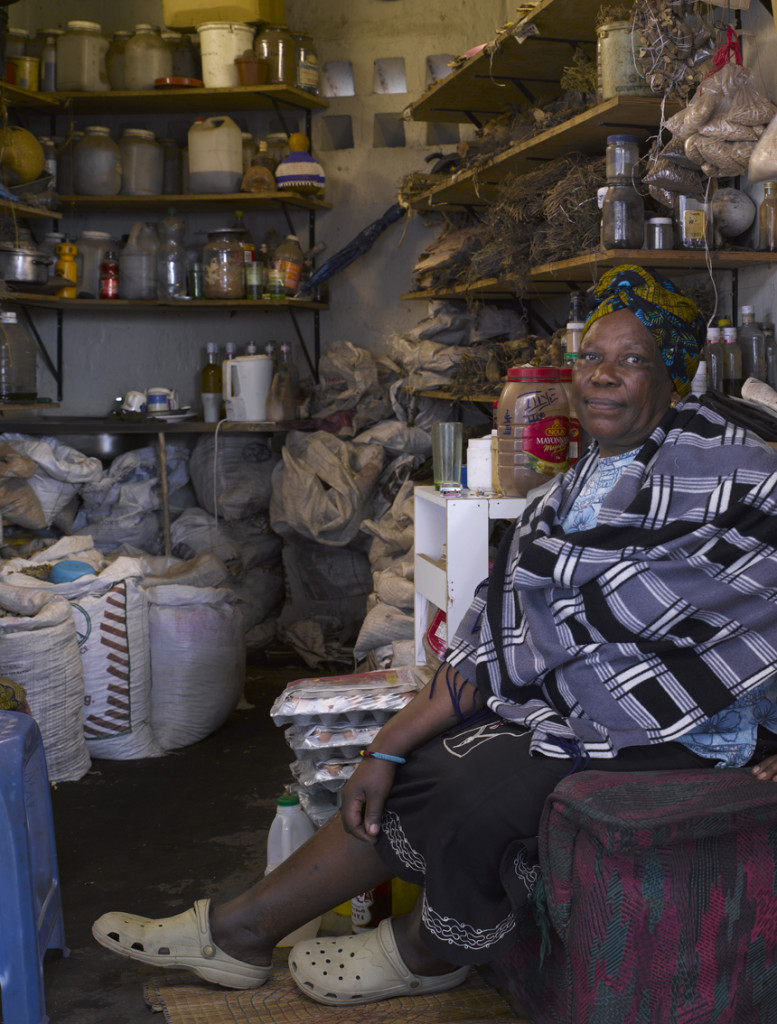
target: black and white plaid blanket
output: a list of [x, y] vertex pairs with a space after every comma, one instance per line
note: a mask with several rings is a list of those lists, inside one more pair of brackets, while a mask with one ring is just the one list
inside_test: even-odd
[[669, 411], [605, 500], [596, 528], [566, 536], [560, 524], [579, 490], [597, 466], [596, 449], [534, 498], [501, 546], [487, 586], [483, 584], [451, 644], [446, 659], [483, 692], [495, 713], [533, 729], [533, 750], [557, 757], [582, 749], [594, 757], [614, 757], [622, 747], [673, 741], [766, 679], [777, 667], [777, 453], [752, 433], [690, 397]]

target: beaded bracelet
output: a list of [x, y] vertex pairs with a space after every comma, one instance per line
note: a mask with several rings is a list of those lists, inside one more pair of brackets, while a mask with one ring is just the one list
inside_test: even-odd
[[383, 760], [402, 765], [402, 764], [406, 764], [406, 758], [390, 754], [378, 752], [374, 752], [367, 749], [363, 749], [359, 751], [360, 757], [365, 758], [373, 758]]

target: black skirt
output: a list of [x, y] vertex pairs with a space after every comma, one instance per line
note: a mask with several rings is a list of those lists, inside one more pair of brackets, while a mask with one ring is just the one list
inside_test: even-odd
[[[442, 959], [460, 965], [486, 962], [508, 951], [516, 940], [516, 921], [526, 912], [539, 872], [537, 860], [539, 822], [546, 797], [575, 766], [570, 759], [529, 755], [531, 732], [490, 714], [437, 738], [412, 753], [406, 765], [401, 766], [385, 808], [376, 851], [397, 877], [422, 886], [422, 940], [429, 950]], [[715, 762], [697, 756], [678, 743], [629, 748], [613, 759], [592, 759], [586, 767], [614, 771], [684, 769], [714, 766]]]

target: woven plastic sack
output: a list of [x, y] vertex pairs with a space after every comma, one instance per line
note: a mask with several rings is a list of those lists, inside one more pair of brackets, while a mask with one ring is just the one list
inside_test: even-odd
[[357, 536], [362, 519], [369, 514], [369, 504], [383, 466], [384, 456], [383, 449], [374, 445], [356, 445], [324, 432], [309, 434], [293, 431], [287, 435], [281, 462], [273, 472], [273, 489], [270, 507], [270, 518], [273, 529], [282, 536], [299, 535], [326, 545], [347, 546]]
[[224, 723], [239, 701], [245, 684], [245, 661], [244, 622], [234, 594], [228, 589], [167, 585], [147, 589], [151, 662], [151, 724], [155, 738], [165, 750], [177, 749], [203, 739]]
[[70, 605], [65, 599], [40, 589], [27, 589], [0, 582], [0, 674], [23, 686], [31, 709], [41, 731], [50, 782], [74, 781], [83, 777], [90, 768], [91, 762], [84, 736], [81, 715], [84, 697], [84, 672]]
[[414, 636], [414, 617], [412, 613], [379, 602], [369, 610], [362, 625], [354, 647], [354, 658], [357, 663], [373, 651], [395, 641], [410, 639]]
[[9, 443], [16, 452], [33, 460], [36, 464], [36, 473], [27, 481], [39, 500], [46, 526], [50, 526], [58, 515], [84, 486], [97, 482], [103, 475], [102, 465], [99, 459], [87, 457], [75, 449], [60, 442], [54, 438], [33, 438], [20, 434], [3, 434], [0, 439]]
[[385, 418], [391, 414], [390, 404], [386, 397], [386, 389], [381, 383], [379, 366], [371, 353], [345, 340], [328, 342], [319, 361], [319, 382], [313, 399], [311, 415], [322, 420], [337, 413], [346, 411], [354, 413], [350, 424], [339, 432], [344, 435], [349, 435]]
[[[247, 434], [228, 436], [201, 436], [191, 454], [188, 468], [199, 505], [211, 514], [228, 521], [245, 519], [266, 513], [270, 502], [272, 470], [279, 458], [270, 448], [266, 440], [256, 435]], [[214, 500], [214, 477], [216, 496]]]

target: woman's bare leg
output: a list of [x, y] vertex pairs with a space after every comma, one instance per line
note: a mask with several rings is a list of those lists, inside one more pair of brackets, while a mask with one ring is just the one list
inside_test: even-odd
[[[277, 868], [235, 899], [218, 906], [211, 906], [210, 921], [213, 940], [224, 952], [242, 961], [260, 965], [269, 963], [274, 946], [283, 936], [342, 902], [391, 879], [391, 873], [371, 845], [345, 833], [338, 813], [309, 840]], [[419, 914], [414, 910], [408, 918], [395, 918], [395, 933], [400, 952], [410, 970], [419, 974], [446, 973], [452, 966], [431, 955], [420, 942], [418, 935]]]

